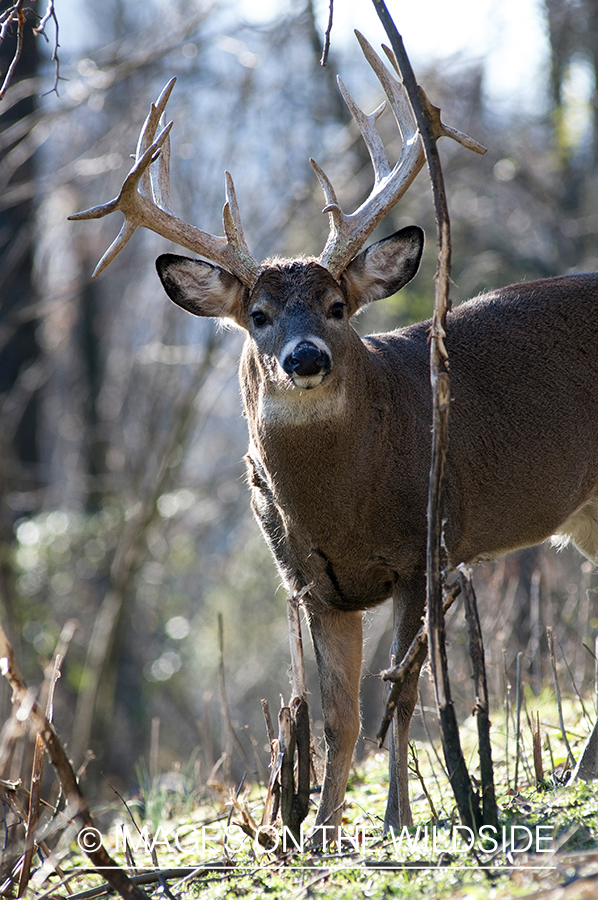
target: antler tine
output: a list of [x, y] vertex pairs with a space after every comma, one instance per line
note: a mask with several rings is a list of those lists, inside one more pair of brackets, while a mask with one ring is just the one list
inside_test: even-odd
[[[347, 105], [365, 141], [374, 169], [374, 185], [367, 200], [352, 214], [345, 214], [338, 203], [334, 189], [329, 179], [316, 163], [311, 160], [325, 195], [326, 203], [324, 211], [329, 214], [330, 226], [329, 236], [318, 261], [337, 279], [382, 219], [404, 194], [424, 164], [425, 159], [422, 141], [412, 111], [401, 82], [391, 73], [363, 35], [356, 31], [356, 35], [366, 59], [378, 78], [391, 108], [402, 138], [402, 150], [392, 171], [375, 123], [385, 107], [385, 103], [369, 115], [363, 114], [339, 78], [339, 87]], [[440, 111], [434, 107], [423, 95], [433, 122], [435, 137], [448, 136], [476, 152], [485, 152], [485, 148], [469, 137], [443, 124], [440, 119]], [[392, 65], [397, 68], [392, 54], [387, 51]]]
[[125, 221], [118, 235], [98, 263], [91, 277], [96, 277], [109, 265], [128, 242], [137, 228], [143, 226], [156, 230], [149, 222], [148, 214], [152, 207], [159, 210], [145, 195], [139, 192], [139, 186], [167, 138], [172, 127], [170, 122], [160, 133], [157, 139], [149, 145], [141, 157], [136, 160], [125, 180], [118, 196], [107, 203], [69, 216], [69, 220], [82, 220], [102, 218], [115, 211], [120, 210], [125, 214]]
[[226, 201], [223, 210], [223, 223], [225, 234], [230, 245], [238, 251], [241, 256], [250, 257], [250, 252], [244, 236], [236, 194], [232, 177], [227, 170], [225, 173], [225, 191]]
[[387, 102], [383, 101], [372, 114], [367, 115], [359, 108], [339, 76], [337, 82], [342, 96], [354, 120], [358, 126], [370, 155], [375, 175], [375, 183], [379, 182], [390, 173], [391, 169], [383, 143], [376, 126], [376, 121], [386, 108]]
[[[160, 125], [164, 128], [164, 111], [177, 79], [173, 77], [162, 91], [157, 101], [150, 105], [150, 110], [142, 127], [138, 140], [135, 158], [137, 162], [155, 139], [156, 131]], [[140, 181], [140, 189], [149, 199], [153, 196], [151, 172], [149, 167], [145, 171]]]
[[[153, 197], [156, 204], [167, 212], [173, 214], [170, 191], [170, 134], [168, 133], [160, 151], [157, 161], [150, 165], [150, 174]], [[165, 126], [165, 120], [163, 115], [160, 121], [161, 128]]]
[[[79, 220], [101, 218], [117, 210], [124, 213], [125, 221], [117, 237], [102, 257], [92, 276], [98, 276], [121, 251], [138, 227], [145, 227], [173, 242], [218, 264], [239, 278], [244, 285], [253, 287], [261, 269], [251, 255], [245, 240], [232, 180], [227, 172], [226, 197], [223, 218], [226, 236], [215, 236], [183, 222], [171, 212], [169, 172], [171, 123], [164, 125], [164, 111], [175, 82], [173, 78], [163, 90], [157, 102], [151, 106], [138, 140], [135, 162], [125, 180], [118, 196], [110, 202], [70, 216], [70, 220]], [[162, 129], [155, 139], [155, 133], [160, 125]]]
[[[404, 143], [414, 137], [417, 131], [417, 126], [411, 108], [404, 91], [402, 81], [397, 79], [387, 68], [381, 59], [367, 40], [357, 29], [355, 33], [365, 58], [376, 75], [387, 97]], [[391, 60], [394, 67], [395, 61]], [[401, 76], [397, 69], [397, 75]]]

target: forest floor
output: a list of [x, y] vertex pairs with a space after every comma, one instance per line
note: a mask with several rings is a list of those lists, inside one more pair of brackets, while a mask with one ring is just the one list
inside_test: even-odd
[[[415, 827], [383, 837], [382, 826], [387, 785], [386, 754], [378, 751], [353, 769], [347, 793], [340, 848], [336, 842], [316, 851], [308, 842], [313, 813], [307, 817], [304, 846], [297, 850], [278, 824], [271, 833], [278, 846], [268, 853], [238, 825], [244, 821], [246, 831], [260, 821], [265, 799], [264, 785], [236, 791], [213, 780], [210, 787], [193, 785], [192, 765], [161, 776], [151, 784], [142, 777], [138, 796], [97, 817], [105, 847], [150, 896], [219, 900], [224, 897], [347, 898], [352, 897], [497, 898], [533, 897], [566, 900], [598, 896], [598, 782], [568, 784], [567, 750], [560, 732], [558, 711], [550, 690], [537, 699], [529, 695], [522, 713], [517, 754], [516, 723], [493, 716], [493, 753], [500, 828], [473, 835], [460, 825], [439, 750], [426, 742], [415, 743], [411, 790]], [[62, 875], [34, 872], [27, 896], [87, 900], [104, 895], [106, 882], [89, 868], [75, 840], [58, 852]], [[562, 710], [570, 746], [577, 759], [592, 725], [578, 697], [564, 702]], [[462, 742], [472, 777], [476, 777], [476, 725], [473, 717], [461, 727]], [[533, 764], [531, 724], [539, 720], [543, 774]]]

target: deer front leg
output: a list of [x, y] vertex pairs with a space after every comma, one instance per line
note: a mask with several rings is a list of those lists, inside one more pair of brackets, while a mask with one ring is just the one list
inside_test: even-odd
[[[409, 797], [408, 776], [409, 729], [413, 712], [417, 701], [419, 672], [419, 668], [405, 679], [390, 731], [389, 756], [389, 791], [383, 831], [388, 832], [390, 828], [396, 830], [413, 824]], [[397, 595], [393, 598], [394, 606], [393, 640], [391, 647], [391, 666], [393, 658], [400, 663], [420, 627], [425, 606], [426, 586], [425, 572], [422, 572]]]
[[[309, 626], [318, 668], [324, 724], [326, 752], [325, 772], [320, 802], [317, 815], [314, 839], [321, 842], [329, 841], [335, 838], [342, 819], [342, 807], [354, 748], [360, 729], [359, 692], [362, 658], [362, 612], [341, 612], [333, 610], [308, 608], [307, 612]], [[332, 830], [323, 831], [323, 826], [329, 826]]]

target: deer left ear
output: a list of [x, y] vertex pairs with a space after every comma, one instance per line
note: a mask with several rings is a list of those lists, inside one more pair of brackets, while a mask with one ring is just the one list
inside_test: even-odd
[[356, 256], [347, 267], [341, 278], [341, 282], [349, 299], [351, 315], [364, 305], [392, 295], [412, 279], [418, 270], [424, 245], [424, 231], [416, 226], [409, 226], [374, 244]]

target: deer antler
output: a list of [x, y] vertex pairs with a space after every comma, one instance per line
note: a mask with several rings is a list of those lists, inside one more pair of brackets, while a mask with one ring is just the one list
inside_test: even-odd
[[[377, 225], [404, 194], [422, 167], [425, 160], [422, 141], [401, 82], [390, 72], [365, 38], [356, 30], [356, 35], [365, 57], [380, 81], [398, 126], [403, 141], [400, 156], [392, 170], [375, 123], [386, 107], [386, 101], [368, 116], [359, 108], [339, 77], [338, 82], [341, 93], [365, 141], [374, 169], [374, 185], [368, 199], [352, 214], [345, 214], [338, 203], [335, 191], [329, 179], [312, 158], [311, 163], [321, 184], [326, 200], [324, 211], [329, 213], [330, 231], [326, 244], [318, 260], [337, 280]], [[466, 135], [443, 124], [440, 118], [440, 110], [433, 106], [422, 91], [431, 119], [436, 140], [443, 135], [453, 139], [475, 152], [486, 153], [485, 148]], [[394, 68], [398, 71], [393, 52], [384, 47]]]
[[[102, 257], [92, 275], [98, 276], [121, 251], [138, 227], [146, 227], [177, 244], [211, 260], [238, 277], [243, 284], [252, 289], [262, 269], [251, 255], [244, 236], [233, 182], [229, 172], [225, 173], [226, 201], [223, 210], [224, 237], [212, 235], [182, 221], [172, 211], [170, 200], [169, 173], [171, 123], [164, 125], [163, 114], [176, 80], [172, 78], [151, 108], [140, 134], [134, 163], [117, 197], [109, 202], [70, 216], [71, 220], [97, 219], [119, 210], [125, 214], [125, 221], [118, 236]], [[355, 31], [364, 55], [380, 81], [388, 99], [368, 116], [357, 106], [339, 77], [338, 82], [343, 97], [363, 136], [374, 167], [374, 185], [368, 199], [352, 214], [343, 213], [331, 182], [315, 161], [310, 160], [324, 192], [330, 223], [329, 237], [318, 261], [337, 279], [382, 219], [406, 191], [423, 165], [424, 157], [422, 142], [401, 82], [390, 72], [365, 38]], [[402, 149], [397, 163], [391, 168], [375, 123], [389, 102], [402, 138]], [[436, 139], [444, 134], [480, 154], [486, 150], [470, 137], [442, 123], [439, 109], [433, 106], [422, 92], [433, 126]], [[392, 65], [398, 71], [393, 52], [384, 47]]]
[[[238, 277], [242, 283], [251, 288], [258, 278], [260, 268], [251, 255], [244, 237], [233, 181], [226, 171], [226, 200], [223, 210], [224, 237], [212, 235], [184, 222], [174, 215], [171, 209], [169, 179], [170, 144], [169, 135], [173, 124], [164, 125], [163, 114], [176, 80], [174, 77], [165, 87], [156, 103], [152, 105], [140, 134], [134, 163], [117, 197], [109, 202], [70, 216], [71, 221], [101, 218], [117, 210], [124, 212], [125, 221], [118, 236], [102, 257], [93, 273], [94, 277], [100, 274], [121, 251], [138, 227], [143, 226], [187, 249], [211, 260]], [[159, 125], [161, 129], [156, 138]]]

